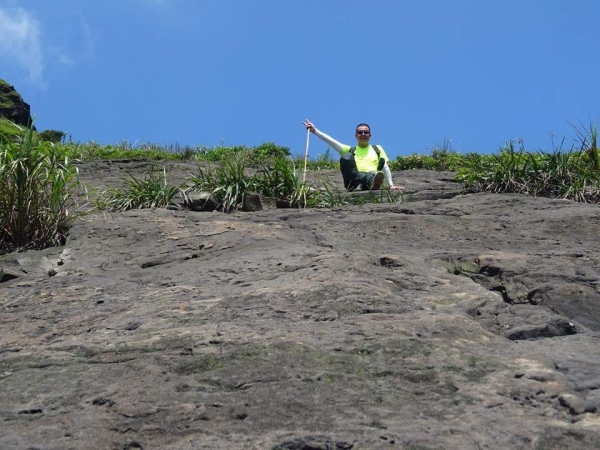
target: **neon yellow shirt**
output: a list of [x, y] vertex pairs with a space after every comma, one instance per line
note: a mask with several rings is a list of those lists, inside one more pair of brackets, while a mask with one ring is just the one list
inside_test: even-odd
[[[382, 146], [377, 145], [380, 151], [380, 156], [378, 156], [376, 151], [371, 144], [367, 147], [356, 146], [354, 155], [357, 169], [362, 172], [366, 172], [377, 171], [377, 167], [379, 162], [379, 158], [384, 158], [387, 164], [389, 159]], [[351, 146], [346, 145], [342, 145], [342, 150], [339, 154], [343, 154], [350, 151]]]

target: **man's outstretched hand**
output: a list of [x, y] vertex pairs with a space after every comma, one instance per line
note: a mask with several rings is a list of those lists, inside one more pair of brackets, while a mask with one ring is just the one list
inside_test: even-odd
[[307, 119], [303, 122], [305, 126], [305, 127], [313, 133], [315, 132], [315, 126]]
[[403, 190], [406, 188], [403, 186], [396, 185], [392, 185], [388, 188], [391, 190]]

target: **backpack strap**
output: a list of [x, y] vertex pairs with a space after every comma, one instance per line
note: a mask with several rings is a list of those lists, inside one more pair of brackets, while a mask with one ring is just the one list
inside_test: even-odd
[[381, 154], [380, 150], [378, 146], [379, 145], [372, 145], [372, 146], [376, 152], [378, 159], [382, 156], [380, 156]]

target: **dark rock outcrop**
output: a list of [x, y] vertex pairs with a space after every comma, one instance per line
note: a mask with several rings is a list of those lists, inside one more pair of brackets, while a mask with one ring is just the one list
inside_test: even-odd
[[28, 126], [32, 123], [32, 119], [30, 111], [30, 105], [25, 102], [21, 96], [12, 85], [0, 78], [0, 117], [3, 117], [18, 125], [24, 126]]

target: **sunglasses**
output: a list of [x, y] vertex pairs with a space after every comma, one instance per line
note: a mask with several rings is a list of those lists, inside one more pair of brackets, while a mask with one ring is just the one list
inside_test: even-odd
[[370, 131], [364, 131], [360, 130], [362, 131], [356, 131], [356, 134], [359, 135], [369, 135], [371, 134]]

